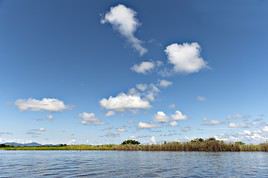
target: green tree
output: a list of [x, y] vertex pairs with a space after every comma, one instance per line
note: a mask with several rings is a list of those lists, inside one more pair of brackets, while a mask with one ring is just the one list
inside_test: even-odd
[[123, 145], [130, 144], [134, 145], [138, 145], [141, 143], [135, 140], [126, 140], [121, 143]]

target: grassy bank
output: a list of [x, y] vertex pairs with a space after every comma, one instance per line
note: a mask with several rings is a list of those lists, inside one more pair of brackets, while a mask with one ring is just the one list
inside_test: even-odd
[[245, 144], [241, 142], [231, 143], [227, 143], [211, 138], [206, 140], [201, 139], [197, 139], [187, 142], [174, 142], [161, 144], [149, 145], [132, 144], [110, 145], [70, 145], [48, 146], [14, 146], [0, 145], [0, 150], [110, 150], [131, 151], [192, 151], [215, 152], [229, 152], [252, 151], [259, 151], [268, 152], [268, 143], [254, 145], [252, 144]]

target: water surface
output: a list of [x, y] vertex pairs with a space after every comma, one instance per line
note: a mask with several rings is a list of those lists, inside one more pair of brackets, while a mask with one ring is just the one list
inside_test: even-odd
[[186, 152], [134, 152], [112, 151], [25, 151], [0, 151], [0, 177], [84, 177], [170, 177], [268, 177], [268, 153], [258, 152], [240, 152], [232, 153], [228, 152], [224, 153]]

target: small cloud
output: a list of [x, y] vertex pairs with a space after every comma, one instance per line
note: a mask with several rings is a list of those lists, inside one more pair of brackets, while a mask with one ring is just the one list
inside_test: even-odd
[[197, 101], [200, 101], [201, 102], [206, 100], [206, 97], [202, 96], [197, 96], [196, 100], [197, 98]]
[[171, 123], [170, 121], [170, 126], [174, 127], [177, 126], [177, 121], [172, 121]]
[[82, 112], [84, 113], [80, 113], [79, 116], [81, 120], [81, 123], [84, 124], [100, 124], [102, 123], [101, 120], [96, 117], [94, 113]]
[[136, 12], [130, 8], [129, 8], [124, 5], [120, 4], [118, 5], [110, 8], [110, 11], [105, 14], [101, 21], [102, 24], [109, 23], [113, 26], [114, 29], [118, 31], [121, 35], [125, 37], [135, 50], [137, 50], [141, 56], [142, 55], [144, 54], [148, 51], [142, 45], [142, 41], [135, 37], [134, 33], [135, 33], [137, 29], [140, 24], [138, 20], [137, 18], [136, 20]]
[[126, 129], [124, 128], [117, 128], [117, 132], [121, 133], [126, 131]]
[[169, 108], [173, 109], [177, 107], [176, 106], [175, 104], [171, 104], [170, 103]]
[[174, 113], [176, 114], [171, 115], [171, 118], [176, 121], [179, 121], [188, 119], [187, 115], [184, 114], [180, 111], [178, 110]]
[[152, 136], [150, 139], [150, 143], [153, 144], [157, 144], [155, 136]]
[[148, 89], [148, 85], [146, 84], [138, 84], [137, 83], [136, 88], [142, 92], [146, 91]]
[[14, 135], [10, 132], [0, 132], [0, 136], [7, 135]]
[[268, 126], [264, 126], [262, 130], [264, 132], [268, 132]]
[[228, 118], [225, 119], [229, 120], [233, 120], [242, 119], [246, 117], [239, 113], [235, 113], [237, 114], [233, 114], [226, 117]]
[[163, 88], [166, 88], [172, 85], [173, 83], [171, 81], [165, 80], [160, 80], [159, 82], [159, 86]]
[[70, 144], [71, 145], [76, 143], [76, 139], [71, 139], [68, 144]]
[[229, 123], [228, 127], [231, 128], [237, 128], [241, 127], [237, 124], [232, 122], [230, 123]]
[[155, 115], [154, 117], [156, 121], [161, 122], [167, 122], [168, 121], [168, 117], [164, 112], [160, 111], [158, 111]]
[[183, 132], [189, 132], [191, 129], [191, 127], [187, 126], [189, 127], [184, 127], [180, 130]]
[[20, 109], [18, 110], [25, 111], [29, 110], [32, 111], [42, 111], [57, 112], [65, 110], [69, 108], [64, 102], [58, 99], [54, 98], [44, 98], [40, 100], [31, 98], [27, 99], [18, 99], [15, 103], [15, 105]]
[[230, 128], [248, 128], [248, 126], [249, 128], [248, 123], [243, 123], [237, 124], [239, 123], [230, 122], [228, 126]]
[[54, 118], [52, 114], [50, 114], [47, 116], [48, 120], [53, 120], [53, 118]]
[[44, 128], [39, 128], [40, 133], [41, 132], [45, 132], [47, 130]]
[[112, 96], [111, 95], [108, 99], [104, 98], [100, 100], [100, 105], [104, 108], [108, 110], [123, 111], [128, 110], [143, 109], [147, 109], [151, 107], [150, 102], [141, 98], [140, 96], [134, 95], [130, 95], [123, 93], [120, 94], [114, 97]]
[[222, 124], [223, 123], [219, 120], [213, 119], [209, 119], [205, 118], [204, 120], [203, 118], [203, 124], [209, 126], [214, 126]]
[[105, 116], [109, 117], [115, 115], [115, 112], [113, 111], [109, 111], [107, 112], [106, 112]]
[[131, 67], [131, 70], [137, 73], [144, 74], [148, 73], [153, 70], [156, 66], [154, 62], [146, 61], [144, 61], [139, 64], [135, 64], [135, 65]]
[[44, 128], [41, 128], [37, 129], [32, 129], [25, 133], [32, 136], [33, 137], [37, 137], [41, 135], [45, 132], [46, 132], [46, 129]]
[[201, 48], [199, 44], [197, 43], [187, 43], [179, 44], [175, 43], [166, 47], [165, 51], [167, 55], [169, 63], [173, 65], [174, 72], [184, 73], [187, 74], [199, 72], [199, 71], [204, 68], [208, 68], [207, 63], [200, 55]]
[[149, 123], [143, 122], [139, 122], [138, 127], [139, 128], [143, 129], [147, 129], [156, 128], [156, 125]]

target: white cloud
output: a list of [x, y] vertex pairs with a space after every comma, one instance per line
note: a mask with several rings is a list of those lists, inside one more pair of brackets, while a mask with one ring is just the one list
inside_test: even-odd
[[26, 110], [35, 111], [42, 111], [57, 112], [65, 110], [69, 108], [68, 106], [64, 104], [64, 102], [55, 98], [44, 98], [41, 100], [30, 98], [26, 100], [24, 99], [18, 99], [15, 103], [16, 106], [22, 111], [28, 111]]
[[37, 129], [32, 129], [26, 132], [26, 134], [31, 135], [33, 137], [37, 137], [41, 136], [45, 131], [46, 133], [46, 129], [44, 128], [41, 128]]
[[147, 129], [156, 128], [156, 125], [149, 123], [143, 122], [139, 122], [138, 127], [142, 129]]
[[116, 113], [113, 111], [109, 111], [107, 112], [106, 112], [105, 116], [109, 117], [114, 115]]
[[[100, 103], [101, 107], [111, 111], [117, 112], [132, 111], [136, 111], [142, 109], [147, 109], [151, 107], [151, 102], [153, 102], [157, 96], [160, 91], [158, 87], [154, 84], [153, 83], [149, 84], [137, 84], [135, 88], [131, 88], [127, 93], [122, 92], [115, 96], [109, 96], [111, 97], [101, 99], [99, 103]], [[110, 113], [106, 113], [107, 115], [112, 114]]]
[[222, 122], [218, 120], [214, 119], [210, 119], [212, 120], [205, 118], [203, 120], [203, 124], [206, 125], [210, 126], [214, 126], [222, 124]]
[[262, 143], [267, 141], [267, 135], [268, 127], [263, 127], [262, 129], [250, 130], [244, 130], [241, 132], [234, 133], [234, 132], [228, 134], [228, 133], [221, 134], [219, 137], [223, 140], [228, 141], [234, 142], [235, 141], [241, 141], [249, 143], [253, 143], [257, 144], [258, 143]]
[[175, 43], [166, 47], [165, 51], [167, 55], [169, 62], [170, 63], [174, 65], [174, 71], [177, 72], [184, 73], [188, 74], [198, 72], [202, 69], [207, 67], [207, 63], [200, 55], [201, 48], [200, 47], [198, 43], [187, 43], [179, 44]]
[[160, 80], [159, 82], [159, 86], [163, 88], [164, 88], [168, 87], [172, 85], [172, 82], [167, 80]]
[[180, 129], [182, 130], [180, 131], [185, 132], [189, 132], [192, 128], [189, 126], [187, 126]]
[[156, 97], [160, 91], [159, 88], [157, 88], [154, 84], [150, 84], [147, 89], [144, 93], [145, 98], [150, 101], [154, 101]]
[[126, 129], [124, 128], [119, 128], [118, 127], [117, 132], [121, 133], [126, 131]]
[[232, 122], [230, 123], [229, 123], [228, 127], [231, 128], [237, 128], [241, 127], [237, 124]]
[[198, 101], [202, 101], [201, 102], [206, 100], [206, 97], [202, 96], [197, 96], [196, 100], [197, 99]]
[[168, 121], [168, 117], [164, 112], [160, 111], [158, 111], [155, 115], [154, 117], [156, 121], [161, 122], [167, 122]]
[[153, 62], [148, 61], [144, 61], [139, 64], [136, 64], [131, 67], [131, 70], [137, 73], [145, 74], [151, 71], [155, 68], [155, 63]]
[[268, 132], [268, 126], [264, 126], [266, 127], [263, 127], [262, 131], [264, 132]]
[[153, 144], [157, 144], [155, 136], [152, 136], [150, 139], [150, 143]]
[[110, 96], [108, 99], [104, 98], [100, 100], [100, 105], [104, 108], [109, 110], [122, 111], [128, 110], [143, 109], [147, 109], [151, 107], [149, 101], [143, 99], [139, 96], [135, 95], [129, 95], [124, 93], [120, 93], [120, 94], [114, 97]]
[[175, 110], [175, 114], [171, 115], [172, 119], [176, 121], [184, 120], [188, 119], [187, 115], [183, 114], [181, 111], [177, 110], [176, 112]]
[[176, 108], [176, 104], [171, 104], [170, 103], [169, 108], [173, 109]]
[[140, 25], [139, 21], [135, 17], [137, 13], [133, 10], [125, 6], [125, 5], [120, 4], [118, 5], [110, 8], [110, 11], [105, 14], [105, 15], [101, 21], [102, 24], [106, 23], [110, 23], [113, 27], [116, 30], [129, 41], [133, 48], [137, 50], [138, 51], [140, 55], [142, 55], [147, 52], [147, 48], [146, 50], [141, 44], [143, 43], [137, 38], [136, 38], [134, 34]]
[[247, 118], [247, 116], [245, 116], [241, 115], [243, 114], [237, 113], [232, 115], [227, 116], [227, 118], [225, 119], [229, 120], [233, 120]]
[[173, 127], [177, 126], [177, 122], [176, 121], [172, 121], [171, 123], [170, 121], [170, 125]]
[[154, 101], [156, 97], [160, 91], [158, 87], [154, 84], [138, 84], [137, 83], [136, 88], [131, 88], [128, 93], [130, 95], [134, 95], [142, 97], [144, 100], [153, 101]]
[[257, 141], [262, 142], [267, 140], [267, 139], [262, 133], [260, 130], [251, 131], [249, 130], [244, 130], [244, 131], [240, 133], [240, 136], [244, 137], [246, 139], [251, 141], [255, 141], [255, 142]]
[[251, 126], [255, 124], [253, 123], [245, 122], [247, 123], [242, 122], [238, 124], [233, 122], [230, 122], [228, 126], [230, 128], [249, 128], [250, 126], [251, 124]]
[[136, 87], [137, 89], [143, 92], [147, 90], [148, 86], [147, 84], [137, 84]]
[[44, 128], [39, 128], [40, 133], [41, 132], [45, 132], [47, 130]]
[[101, 123], [100, 119], [97, 118], [94, 113], [82, 112], [84, 113], [80, 113], [79, 116], [81, 120], [81, 123], [84, 124], [101, 124]]
[[47, 116], [48, 120], [53, 120], [53, 118], [54, 118], [52, 114], [50, 114]]

